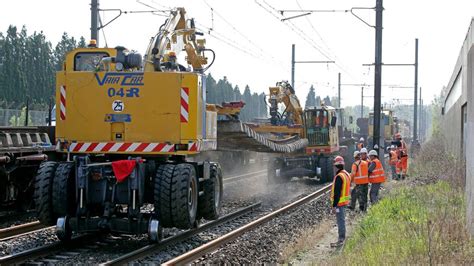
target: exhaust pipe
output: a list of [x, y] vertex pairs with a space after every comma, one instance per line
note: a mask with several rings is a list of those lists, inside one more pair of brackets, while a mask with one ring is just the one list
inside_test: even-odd
[[20, 161], [44, 161], [48, 159], [48, 156], [45, 154], [38, 154], [34, 155], [31, 155], [19, 157], [15, 158]]

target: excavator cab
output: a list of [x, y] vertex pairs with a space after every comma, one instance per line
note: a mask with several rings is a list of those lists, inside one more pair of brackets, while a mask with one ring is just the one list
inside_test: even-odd
[[336, 113], [334, 108], [330, 107], [322, 106], [324, 107], [309, 109], [305, 110], [304, 115], [305, 131], [305, 135], [309, 142], [309, 146], [337, 146], [337, 140], [333, 138], [336, 131]]

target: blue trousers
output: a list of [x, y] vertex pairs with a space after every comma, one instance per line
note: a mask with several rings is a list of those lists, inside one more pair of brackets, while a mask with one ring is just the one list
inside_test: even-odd
[[346, 234], [345, 221], [345, 206], [340, 206], [342, 207], [336, 207], [336, 219], [338, 230], [338, 240], [340, 241], [344, 241], [345, 239]]

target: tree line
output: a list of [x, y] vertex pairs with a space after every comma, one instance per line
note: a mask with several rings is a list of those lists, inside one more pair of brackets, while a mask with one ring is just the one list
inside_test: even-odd
[[208, 103], [220, 104], [223, 102], [242, 101], [246, 104], [242, 109], [239, 116], [240, 120], [248, 122], [253, 120], [255, 118], [267, 118], [267, 106], [264, 92], [259, 94], [254, 92], [252, 93], [250, 88], [247, 84], [242, 94], [238, 85], [233, 86], [228, 80], [226, 76], [216, 81], [210, 73], [206, 80], [206, 90], [207, 92], [206, 99]]
[[43, 32], [34, 32], [29, 35], [25, 26], [19, 29], [15, 26], [10, 25], [5, 33], [0, 32], [0, 91], [2, 92], [0, 98], [0, 108], [21, 109], [25, 104], [28, 99], [31, 108], [44, 110], [54, 95], [55, 81], [55, 71], [60, 69], [65, 55], [69, 51], [77, 47], [86, 47], [85, 39], [82, 37], [78, 40], [64, 32], [61, 39], [54, 47], [47, 39]]
[[[25, 26], [19, 29], [11, 24], [5, 33], [0, 32], [0, 92], [0, 108], [11, 109], [22, 109], [28, 100], [31, 110], [47, 110], [48, 105], [55, 95], [55, 72], [61, 69], [66, 53], [78, 47], [87, 47], [84, 37], [77, 39], [65, 32], [58, 43], [53, 46], [42, 31], [29, 34]], [[244, 101], [247, 105], [242, 109], [241, 118], [248, 122], [255, 117], [266, 117], [267, 110], [263, 94], [252, 93], [247, 85], [242, 94], [238, 86], [234, 86], [224, 77], [216, 81], [209, 73], [207, 80], [207, 98], [209, 103], [221, 103], [225, 101]]]

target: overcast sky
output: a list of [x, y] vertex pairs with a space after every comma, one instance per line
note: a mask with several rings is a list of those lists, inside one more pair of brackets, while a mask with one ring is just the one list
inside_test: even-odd
[[[207, 37], [207, 47], [213, 49], [218, 56], [210, 71], [215, 78], [228, 77], [229, 81], [242, 89], [248, 84], [255, 92], [262, 92], [279, 80], [290, 80], [291, 44], [296, 44], [296, 60], [334, 60], [337, 64], [297, 64], [295, 81], [297, 93], [303, 104], [310, 85], [315, 85], [317, 95], [337, 96], [337, 73], [341, 71], [343, 84], [373, 84], [373, 68], [361, 65], [374, 62], [374, 50], [375, 30], [362, 23], [348, 12], [316, 13], [303, 17], [293, 19], [286, 23], [280, 21], [281, 16], [276, 10], [291, 9], [345, 10], [355, 7], [375, 7], [375, 0], [241, 0], [237, 1], [199, 0], [100, 0], [100, 9], [151, 10], [149, 6], [162, 10], [178, 6], [186, 7], [189, 17], [194, 17], [201, 29], [214, 28]], [[448, 82], [474, 12], [474, 0], [384, 0], [383, 63], [414, 63], [415, 38], [419, 38], [419, 84], [423, 89], [424, 102], [430, 101]], [[76, 37], [83, 36], [88, 40], [90, 36], [90, 0], [47, 0], [39, 1], [17, 0], [2, 2], [0, 13], [0, 31], [5, 32], [9, 24], [19, 26], [26, 25], [30, 35], [34, 31], [43, 31], [49, 40], [56, 44], [64, 31]], [[109, 47], [120, 45], [144, 53], [150, 39], [167, 17], [149, 14], [125, 14], [105, 28], [105, 36]], [[411, 103], [413, 98], [413, 88], [397, 88], [397, 86], [414, 86], [414, 67], [387, 67], [382, 70], [382, 83], [386, 85], [382, 88], [383, 102], [400, 103]], [[360, 86], [342, 86], [342, 106], [360, 104]], [[375, 14], [374, 10], [360, 10], [356, 13], [370, 24], [374, 24]], [[112, 12], [100, 12], [104, 23], [116, 15]], [[365, 89], [365, 95], [373, 95], [373, 87]], [[365, 98], [364, 102], [372, 107], [373, 98]], [[104, 36], [101, 32], [100, 46], [105, 46]], [[286, 12], [284, 17], [292, 15]]]

